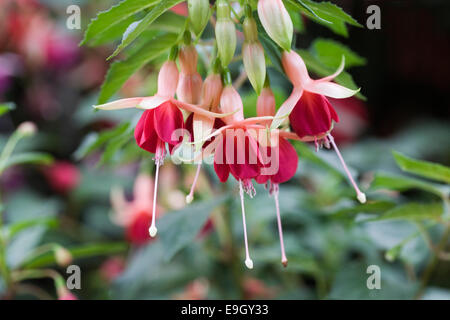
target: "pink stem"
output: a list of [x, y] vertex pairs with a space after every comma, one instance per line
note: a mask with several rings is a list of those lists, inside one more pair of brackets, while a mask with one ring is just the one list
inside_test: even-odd
[[366, 202], [366, 198], [365, 194], [361, 192], [354, 180], [342, 156], [331, 134], [328, 134], [328, 138], [334, 149], [350, 181], [357, 194], [357, 198], [361, 203], [365, 203]]
[[201, 170], [201, 163], [199, 163], [197, 167], [196, 173], [194, 179], [194, 180], [191, 187], [190, 192], [186, 198], [186, 202], [189, 203], [191, 203], [193, 199], [196, 184]]
[[241, 180], [239, 180], [239, 185], [241, 202], [242, 214], [243, 223], [244, 235], [245, 247], [246, 255], [245, 264], [247, 268], [252, 269], [253, 267], [253, 262], [250, 257], [249, 253], [248, 242], [247, 234], [246, 221], [245, 214], [244, 197], [244, 193]]
[[284, 267], [287, 267], [288, 261], [286, 257], [284, 243], [282, 227], [280, 211], [279, 206], [279, 186], [275, 184], [274, 189], [274, 196], [276, 208], [277, 220], [279, 234], [281, 251], [282, 258], [281, 256], [281, 261]]

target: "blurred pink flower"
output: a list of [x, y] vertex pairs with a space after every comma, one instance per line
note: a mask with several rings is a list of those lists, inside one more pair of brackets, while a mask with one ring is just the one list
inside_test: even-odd
[[108, 259], [100, 266], [100, 273], [103, 279], [104, 278], [107, 282], [111, 282], [115, 280], [123, 271], [125, 267], [125, 263], [122, 257], [112, 257]]
[[153, 194], [153, 180], [148, 174], [140, 174], [135, 181], [133, 192], [133, 201], [126, 201], [123, 190], [119, 188], [113, 188], [111, 191], [111, 202], [114, 212], [112, 219], [116, 224], [125, 227], [126, 237], [131, 243], [139, 245], [143, 244], [152, 239], [148, 236], [148, 231], [152, 221], [152, 213], [154, 209], [156, 212], [156, 217], [158, 217], [161, 211], [153, 202], [152, 198]]
[[67, 193], [74, 189], [79, 183], [81, 179], [81, 175], [78, 168], [73, 164], [69, 162], [65, 161], [58, 161], [53, 164], [49, 166], [44, 168], [44, 173], [50, 185], [56, 192], [63, 193]]

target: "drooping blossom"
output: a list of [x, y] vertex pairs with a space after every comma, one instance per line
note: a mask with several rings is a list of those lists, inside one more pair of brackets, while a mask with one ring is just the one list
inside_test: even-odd
[[148, 232], [153, 218], [152, 213], [155, 212], [155, 218], [158, 218], [162, 211], [161, 210], [152, 199], [153, 191], [153, 180], [148, 174], [139, 174], [135, 181], [133, 191], [133, 201], [128, 201], [126, 200], [122, 189], [116, 187], [111, 190], [111, 203], [114, 211], [111, 218], [116, 224], [125, 228], [126, 237], [132, 244], [140, 245], [148, 242], [151, 238], [148, 237]]
[[[184, 122], [182, 113], [180, 108], [212, 118], [226, 116], [219, 114], [210, 112], [201, 107], [174, 99], [174, 96], [177, 90], [179, 75], [178, 69], [174, 60], [176, 56], [173, 49], [169, 60], [164, 63], [158, 75], [158, 89], [156, 95], [149, 97], [140, 97], [123, 99], [97, 106], [98, 109], [111, 110], [129, 108], [138, 108], [145, 109], [135, 129], [134, 137], [138, 146], [147, 151], [154, 154], [155, 166], [156, 164], [154, 195], [154, 205], [156, 206], [157, 189], [158, 183], [159, 169], [163, 162], [166, 155], [166, 151], [165, 146], [168, 145], [170, 153], [177, 145], [181, 143], [183, 136]], [[157, 230], [155, 223], [155, 210], [153, 210], [151, 224], [149, 232], [152, 237], [156, 236]]]
[[348, 177], [356, 192], [358, 200], [363, 203], [366, 201], [365, 194], [360, 191], [349, 171], [337, 147], [331, 134], [333, 123], [339, 121], [338, 115], [326, 97], [338, 99], [348, 98], [356, 94], [360, 90], [351, 90], [331, 81], [342, 72], [344, 68], [345, 61], [344, 57], [340, 66], [335, 73], [327, 77], [316, 80], [311, 79], [309, 75], [305, 64], [302, 58], [293, 50], [289, 52], [285, 51], [282, 55], [282, 62], [284, 70], [294, 87], [291, 95], [283, 104], [278, 111], [271, 127], [276, 129], [283, 121], [282, 117], [289, 116], [290, 123], [294, 131], [300, 138], [307, 137], [313, 137], [317, 147], [319, 142], [333, 146], [346, 172]]

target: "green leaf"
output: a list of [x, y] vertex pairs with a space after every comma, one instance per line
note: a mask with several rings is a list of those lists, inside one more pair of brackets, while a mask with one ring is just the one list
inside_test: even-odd
[[46, 217], [44, 218], [39, 218], [20, 221], [6, 226], [4, 228], [6, 234], [8, 238], [12, 238], [13, 237], [20, 232], [29, 228], [32, 227], [39, 225], [43, 225], [49, 228], [54, 228], [58, 226], [58, 222], [59, 222], [56, 218], [50, 217]]
[[410, 203], [396, 207], [386, 212], [380, 216], [372, 219], [366, 220], [365, 221], [395, 220], [405, 219], [406, 220], [410, 220], [439, 219], [443, 212], [443, 207], [442, 203], [437, 202], [435, 203], [430, 203], [426, 204], [420, 203]]
[[205, 224], [213, 209], [225, 201], [229, 197], [225, 196], [222, 196], [209, 201], [194, 203], [178, 211], [167, 213], [157, 221], [158, 234], [165, 249], [165, 260], [169, 262], [177, 252], [191, 243]]
[[[299, 55], [300, 54], [309, 70], [318, 75], [319, 76], [327, 76], [333, 73], [336, 70], [325, 65], [311, 52], [307, 50], [298, 50]], [[351, 75], [344, 70], [339, 76], [334, 79], [335, 82], [350, 89], [355, 90], [359, 88], [354, 81]], [[354, 96], [361, 99], [366, 100], [366, 99], [360, 92]]]
[[103, 83], [98, 101], [99, 105], [108, 101], [136, 71], [149, 62], [162, 54], [171, 48], [176, 42], [179, 35], [173, 34], [163, 34], [165, 35], [158, 36], [154, 38], [136, 52], [126, 59], [121, 61], [114, 62], [108, 71], [105, 82]]
[[0, 116], [4, 115], [6, 113], [10, 112], [10, 111], [15, 109], [15, 104], [11, 102], [9, 103], [0, 103]]
[[402, 170], [411, 173], [424, 177], [435, 180], [447, 183], [448, 185], [450, 182], [450, 168], [443, 165], [420, 160], [413, 159], [393, 150], [393, 154], [397, 164]]
[[161, 0], [125, 0], [106, 11], [99, 13], [95, 19], [93, 19], [87, 28], [84, 38], [80, 44], [83, 45], [89, 42], [96, 40], [98, 45], [99, 38], [102, 37], [100, 43], [104, 42], [106, 39], [110, 39], [117, 36], [123, 32], [132, 20], [131, 17], [135, 14], [143, 10], [151, 7]]
[[112, 139], [126, 132], [130, 125], [131, 124], [127, 122], [120, 125], [110, 130], [106, 130], [99, 134], [93, 133], [87, 136], [80, 146], [75, 152], [74, 156], [76, 160], [80, 160], [101, 147], [106, 143]]
[[13, 155], [1, 166], [0, 167], [0, 173], [9, 167], [16, 165], [31, 164], [35, 164], [46, 165], [50, 164], [54, 161], [53, 160], [52, 156], [47, 154], [35, 152], [26, 152], [28, 153], [23, 153], [15, 155]]
[[385, 174], [377, 173], [370, 187], [376, 189], [385, 188], [393, 190], [403, 191], [411, 189], [418, 189], [433, 193], [441, 197], [445, 194], [445, 190], [442, 189], [442, 186], [412, 178]]
[[396, 205], [392, 202], [386, 201], [374, 201], [376, 202], [371, 202], [363, 204], [356, 205], [348, 208], [341, 209], [333, 213], [332, 212], [332, 217], [337, 218], [354, 218], [355, 215], [361, 213], [380, 213], [393, 208]]
[[317, 2], [310, 0], [287, 0], [293, 4], [299, 9], [307, 16], [318, 23], [330, 29], [337, 34], [347, 37], [348, 36], [348, 32], [346, 24], [354, 25], [352, 26], [363, 27], [358, 22], [349, 15], [343, 11], [343, 9], [334, 4], [330, 2]]
[[[97, 256], [117, 254], [123, 252], [127, 250], [128, 246], [126, 243], [120, 242], [113, 243], [102, 243], [83, 245], [78, 246], [70, 248], [67, 248], [72, 255], [74, 259], [85, 258]], [[50, 252], [42, 255], [32, 260], [27, 262], [24, 266], [26, 268], [37, 268], [50, 266], [56, 264], [54, 254]]]
[[121, 43], [113, 53], [108, 59], [110, 59], [114, 57], [130, 44], [157, 19], [161, 15], [172, 7], [182, 2], [184, 0], [162, 0], [141, 20], [134, 30], [133, 30], [125, 37]]
[[366, 59], [362, 57], [353, 51], [348, 47], [339, 42], [329, 39], [319, 38], [314, 41], [310, 49], [323, 65], [335, 69], [340, 65], [342, 56], [345, 56], [345, 66], [347, 69], [352, 67], [365, 65], [367, 63]]

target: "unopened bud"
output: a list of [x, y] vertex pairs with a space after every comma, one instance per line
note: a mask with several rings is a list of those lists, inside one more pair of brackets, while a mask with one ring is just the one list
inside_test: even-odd
[[163, 65], [160, 70], [158, 77], [158, 95], [165, 97], [172, 97], [175, 95], [178, 83], [179, 74], [178, 69], [176, 63], [172, 60], [167, 60]]
[[266, 69], [264, 51], [262, 45], [258, 42], [244, 42], [242, 49], [244, 67], [251, 84], [258, 95], [260, 93], [265, 81], [266, 73]]
[[208, 22], [210, 12], [210, 6], [208, 0], [187, 0], [188, 4], [189, 20], [192, 29], [197, 36], [200, 35], [203, 30], [206, 26]]
[[220, 104], [220, 113], [228, 113], [235, 112], [231, 115], [223, 118], [224, 122], [227, 124], [231, 124], [235, 122], [244, 120], [243, 109], [243, 103], [241, 98], [239, 94], [236, 90], [232, 85], [227, 85], [223, 90], [221, 95]]
[[211, 111], [216, 112], [220, 102], [220, 98], [223, 88], [221, 76], [213, 73], [208, 76], [205, 80], [203, 84], [202, 93], [203, 105], [208, 106]]
[[274, 116], [276, 107], [275, 98], [273, 93], [270, 87], [267, 87], [263, 88], [258, 98], [257, 103], [257, 116], [259, 117], [270, 116]]
[[231, 61], [234, 55], [236, 47], [236, 31], [234, 23], [231, 18], [230, 9], [228, 3], [224, 0], [219, 0], [216, 2], [217, 6], [217, 20], [215, 30], [218, 51], [222, 66], [226, 67]]
[[274, 41], [282, 48], [286, 51], [290, 51], [293, 34], [293, 26], [292, 21], [282, 1], [283, 0], [258, 0], [258, 15], [265, 30], [272, 40]]
[[37, 128], [35, 124], [32, 122], [27, 121], [22, 123], [18, 126], [17, 131], [21, 134], [25, 136], [30, 136], [36, 133], [37, 132]]
[[73, 258], [71, 253], [66, 249], [58, 246], [54, 251], [56, 263], [60, 266], [66, 266], [70, 264], [72, 262]]

